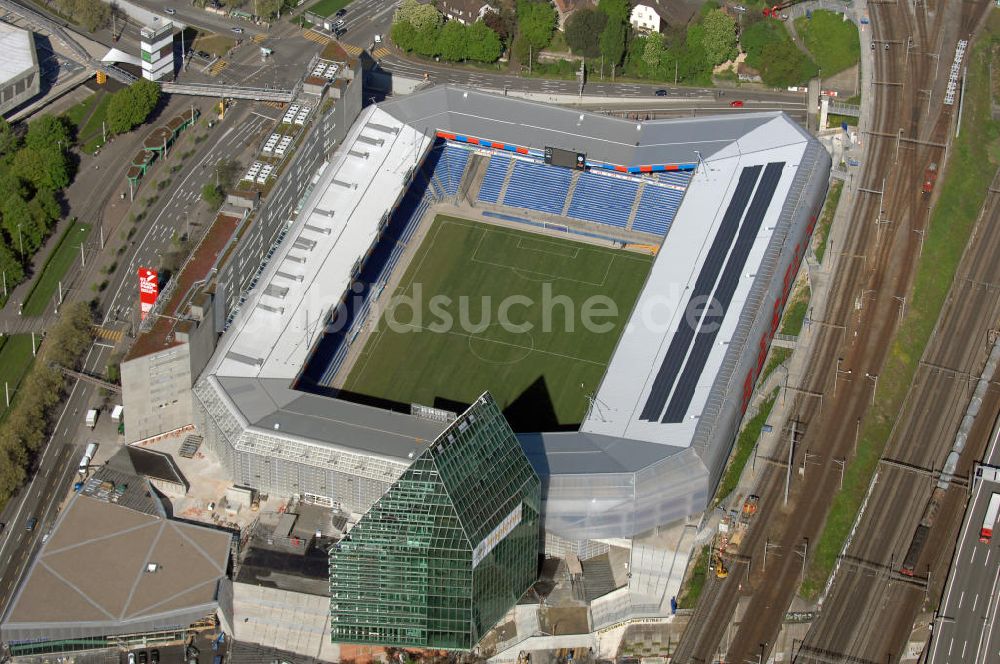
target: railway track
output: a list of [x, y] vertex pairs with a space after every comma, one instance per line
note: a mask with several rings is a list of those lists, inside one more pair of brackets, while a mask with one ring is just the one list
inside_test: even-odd
[[[812, 326], [816, 341], [800, 386], [805, 391], [827, 395], [821, 401], [797, 392], [790, 413], [806, 432], [792, 462], [799, 466], [808, 450], [804, 476], [795, 482], [788, 509], [781, 509], [785, 469], [771, 467], [764, 473], [758, 491], [762, 496], [757, 523], [743, 542], [743, 561], [735, 561], [726, 580], [710, 580], [675, 656], [677, 662], [713, 662], [720, 649], [720, 643], [742, 594], [749, 595], [744, 615], [754, 618], [742, 621], [725, 649], [727, 662], [757, 661], [767, 656], [800, 581], [802, 554], [809, 555], [808, 542], [816, 542], [840, 480], [840, 460], [852, 457], [858, 418], [864, 417], [872, 401], [872, 392], [889, 350], [913, 275], [930, 211], [919, 191], [924, 169], [930, 161], [944, 162], [943, 150], [957, 107], [941, 105], [948, 63], [938, 63], [932, 52], [947, 58], [959, 38], [970, 34], [988, 3], [940, 0], [928, 3], [872, 3], [870, 10], [876, 40], [904, 45], [876, 54], [872, 89], [868, 91], [874, 110], [866, 165], [850, 220], [845, 250], [836, 263], [825, 320], [844, 327]], [[961, 400], [942, 372], [931, 392], [952, 395], [941, 399], [943, 408], [957, 409]], [[755, 557], [760, 560], [766, 540], [779, 547], [768, 555], [766, 571], [752, 565]], [[838, 362], [852, 372], [850, 381], [841, 378], [834, 396], [832, 388]], [[896, 505], [915, 524], [923, 505]], [[870, 615], [852, 616], [876, 630], [878, 622]], [[931, 460], [917, 455], [905, 461], [926, 464]], [[960, 364], [963, 358], [948, 356], [941, 360]], [[901, 129], [908, 142], [892, 140]], [[912, 36], [912, 49], [904, 46]]]

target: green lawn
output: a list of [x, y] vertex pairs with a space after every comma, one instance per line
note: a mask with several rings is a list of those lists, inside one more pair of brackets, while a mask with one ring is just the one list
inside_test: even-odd
[[810, 298], [810, 289], [807, 282], [803, 287], [797, 288], [794, 291], [790, 301], [786, 306], [780, 331], [781, 334], [792, 336], [798, 336], [801, 332], [808, 309]]
[[86, 122], [83, 127], [79, 129], [77, 137], [78, 144], [81, 145], [84, 152], [92, 153], [104, 144], [102, 124], [106, 117], [107, 109], [111, 99], [111, 94], [101, 94], [99, 101], [93, 113]]
[[691, 609], [695, 607], [706, 582], [709, 569], [711, 546], [704, 546], [696, 556], [695, 561], [691, 568], [684, 585], [677, 599], [678, 608]]
[[771, 394], [763, 401], [757, 413], [746, 425], [740, 433], [736, 441], [730, 462], [716, 492], [715, 505], [719, 504], [736, 488], [746, 464], [749, 460], [754, 447], [771, 412], [780, 388], [775, 388]]
[[824, 259], [828, 243], [830, 231], [843, 188], [843, 180], [834, 180], [830, 185], [821, 215], [814, 232], [815, 246], [815, 254], [817, 262], [822, 263]]
[[32, 338], [30, 334], [24, 334], [5, 337], [0, 337], [0, 420], [6, 413], [6, 402], [5, 385], [9, 390], [12, 402], [18, 386], [30, 367], [34, 358], [32, 352]]
[[989, 48], [1000, 46], [1000, 12], [993, 11], [979, 40], [967, 56], [968, 76], [961, 136], [954, 142], [927, 233], [906, 314], [894, 341], [879, 381], [875, 404], [863, 423], [856, 456], [847, 467], [842, 489], [836, 496], [819, 539], [805, 581], [799, 591], [806, 597], [815, 598], [824, 586], [856, 517], [864, 496], [913, 380], [917, 367], [952, 284], [959, 262], [1000, 161], [996, 156], [996, 148], [1000, 143], [1000, 121], [990, 119]]
[[102, 90], [96, 92], [83, 101], [70, 108], [63, 116], [76, 128], [76, 143], [85, 152], [92, 153], [103, 145], [102, 123], [106, 117], [107, 108], [110, 102], [111, 95]]
[[845, 21], [842, 14], [824, 10], [813, 10], [811, 20], [803, 16], [794, 21], [795, 30], [812, 56], [825, 78], [844, 70], [858, 63], [860, 58], [860, 45], [857, 27], [852, 21]]
[[41, 274], [36, 280], [24, 305], [22, 313], [26, 316], [35, 316], [43, 314], [54, 296], [57, 296], [59, 282], [64, 279], [67, 271], [80, 256], [80, 245], [86, 241], [91, 231], [90, 224], [76, 222], [70, 226], [64, 234], [58, 246], [46, 264]]
[[[586, 414], [587, 396], [595, 392], [651, 265], [651, 257], [447, 217], [437, 217], [396, 292], [397, 307], [389, 307], [347, 378], [346, 391], [408, 404], [412, 402], [455, 410], [461, 409], [488, 388], [516, 430], [549, 430], [577, 425]], [[584, 325], [587, 311], [602, 313], [589, 318], [604, 329]], [[412, 297], [416, 304], [400, 300], [400, 296]], [[604, 296], [599, 304], [594, 296]]]
[[322, 17], [328, 17], [332, 15], [340, 9], [348, 5], [352, 0], [320, 0], [308, 8], [308, 10]]

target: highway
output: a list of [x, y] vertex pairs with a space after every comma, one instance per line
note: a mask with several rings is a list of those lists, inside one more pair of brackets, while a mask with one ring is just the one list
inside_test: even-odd
[[[969, 244], [934, 334], [929, 343], [882, 459], [879, 478], [818, 620], [813, 625], [800, 650], [800, 661], [811, 662], [810, 654], [859, 656], [884, 651], [898, 653], [905, 643], [924, 599], [939, 596], [940, 582], [947, 575], [948, 551], [954, 546], [956, 531], [968, 490], [962, 483], [953, 483], [915, 569], [916, 582], [897, 575], [899, 565], [908, 548], [969, 403], [972, 379], [977, 379], [990, 349], [989, 331], [996, 323], [1000, 308], [994, 283], [1000, 282], [1000, 267], [995, 258], [1000, 250], [1000, 229], [992, 222], [1000, 212], [995, 194], [991, 197]], [[1000, 407], [1000, 390], [987, 391], [956, 472], [968, 479], [973, 460], [980, 458]], [[884, 621], [873, 617], [885, 611]]]
[[[89, 384], [76, 382], [71, 388], [48, 442], [42, 451], [34, 476], [18, 498], [10, 503], [5, 511], [6, 526], [0, 539], [0, 617], [4, 614], [20, 580], [41, 540], [58, 515], [57, 506], [66, 494], [79, 467], [80, 458], [88, 430], [84, 423], [84, 414], [93, 403], [96, 387]], [[88, 371], [101, 372], [110, 357], [111, 348], [108, 344], [97, 342], [89, 350], [83, 366]], [[26, 531], [26, 523], [30, 517], [38, 517], [38, 524], [32, 532]]]
[[994, 428], [985, 462], [989, 467], [982, 468], [984, 477], [976, 482], [962, 528], [940, 609], [936, 618], [927, 664], [960, 664], [971, 662], [987, 664], [1000, 660], [1000, 630], [995, 629], [1000, 571], [1000, 542], [983, 543], [979, 541], [980, 531], [991, 495], [1000, 491], [998, 440], [1000, 436], [1000, 420]]
[[[945, 77], [937, 75], [936, 53], [952, 55], [957, 39], [967, 36], [987, 6], [987, 2], [945, 2], [933, 15], [907, 3], [870, 4], [871, 27], [862, 32], [862, 50], [873, 81], [865, 91], [868, 113], [864, 165], [844, 192], [851, 202], [845, 246], [835, 253], [827, 311], [815, 315], [823, 324], [811, 325], [805, 333], [813, 336], [807, 368], [794, 379], [790, 412], [802, 437], [791, 462], [804, 473], [793, 480], [789, 508], [782, 508], [785, 473], [784, 463], [770, 463], [756, 492], [762, 497], [756, 525], [750, 530], [726, 580], [710, 579], [674, 658], [678, 662], [712, 662], [741, 597], [745, 597], [745, 620], [738, 624], [724, 660], [741, 663], [767, 657], [800, 582], [805, 557], [807, 563], [840, 483], [841, 464], [853, 456], [859, 418], [866, 416], [909, 290], [928, 218], [929, 204], [919, 193], [925, 167], [932, 161], [942, 162], [943, 149], [957, 107], [942, 105]], [[864, 623], [866, 634], [838, 633], [827, 650], [818, 644], [815, 661], [840, 661], [842, 651], [865, 653], [858, 662], [885, 661], [886, 652], [871, 648], [864, 638], [891, 640], [898, 633], [873, 618], [881, 613], [866, 613], [856, 599], [828, 598], [823, 610], [838, 606], [855, 623]], [[924, 500], [886, 512], [901, 525], [908, 517], [907, 508], [917, 519]], [[936, 406], [957, 408], [960, 400], [949, 383], [944, 391], [938, 389]], [[912, 36], [915, 48], [866, 49], [869, 39], [905, 44]], [[915, 427], [916, 440], [931, 439], [937, 425], [929, 415], [921, 428]], [[936, 460], [934, 445], [917, 446], [911, 436], [909, 444]], [[883, 138], [901, 131], [908, 140], [898, 152], [897, 141]], [[838, 366], [852, 372], [850, 381], [842, 378], [834, 392]], [[766, 542], [771, 544], [766, 571], [759, 565]], [[951, 441], [943, 434], [933, 442], [950, 448]], [[933, 467], [932, 460], [917, 458], [918, 467]], [[882, 532], [867, 541], [873, 546], [884, 538]]]
[[[251, 103], [237, 104], [195, 149], [188, 162], [192, 169], [175, 177], [176, 187], [161, 191], [158, 202], [150, 207], [134, 240], [126, 242], [126, 248], [100, 297], [101, 310], [108, 313], [102, 324], [121, 330], [137, 307], [136, 266], [159, 263], [159, 255], [170, 249], [172, 233], [184, 234], [186, 208], [190, 215], [192, 236], [197, 239], [206, 226], [195, 221], [199, 212], [207, 219], [214, 217], [199, 200], [200, 189], [221, 156], [235, 156], [258, 140], [257, 134], [271, 121], [267, 115], [252, 109]], [[56, 518], [56, 508], [68, 491], [89, 432], [82, 426], [84, 412], [96, 401], [93, 385], [73, 383], [48, 443], [41, 450], [29, 484], [7, 505], [0, 520], [7, 524], [0, 536], [0, 616], [9, 600], [43, 534]], [[126, 205], [120, 199], [127, 164], [121, 159], [135, 154], [147, 132], [140, 131], [118, 138], [96, 157], [81, 155], [80, 172], [67, 194], [71, 211], [80, 218], [105, 219], [113, 206]], [[68, 299], [89, 299], [94, 294], [86, 285], [99, 278], [94, 266], [100, 263], [96, 242], [90, 243], [87, 271], [82, 271], [75, 265], [71, 272], [79, 272], [75, 287], [83, 293], [69, 291]], [[84, 368], [102, 375], [115, 347], [98, 339], [87, 354]], [[150, 195], [153, 181], [161, 179], [176, 159], [171, 157], [155, 166], [141, 187], [137, 199]], [[165, 118], [189, 106], [190, 100], [180, 99], [168, 105], [161, 113]], [[109, 227], [105, 258], [123, 240]], [[26, 531], [25, 524], [30, 515], [39, 517], [39, 524], [33, 532]], [[179, 145], [186, 147], [183, 134]]]

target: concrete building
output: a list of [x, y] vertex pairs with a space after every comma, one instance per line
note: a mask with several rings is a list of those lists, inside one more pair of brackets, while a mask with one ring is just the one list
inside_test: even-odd
[[0, 21], [0, 50], [4, 55], [0, 64], [0, 114], [5, 114], [28, 101], [40, 92], [40, 72], [32, 32], [16, 27]]
[[[259, 193], [229, 194], [227, 204], [183, 268], [163, 290], [140, 335], [121, 365], [127, 443], [131, 443], [182, 430], [194, 424], [191, 388], [209, 360], [229, 315], [237, 308], [244, 292], [249, 289], [263, 257], [279, 236], [287, 216], [301, 196], [311, 188], [309, 181], [298, 181], [262, 202]], [[361, 107], [362, 79], [358, 60], [350, 60], [326, 91], [335, 102], [333, 108], [316, 120], [292, 158], [291, 167], [316, 168], [353, 122]]]
[[175, 68], [174, 47], [173, 43], [174, 35], [174, 24], [169, 21], [161, 22], [157, 21], [140, 29], [140, 54], [142, 62], [142, 77], [151, 81], [158, 81], [173, 77]]
[[651, 6], [642, 4], [638, 4], [633, 7], [630, 16], [630, 24], [637, 30], [644, 32], [660, 32], [661, 28], [661, 18], [657, 10]]
[[30, 565], [0, 625], [0, 634], [14, 657], [65, 653], [137, 645], [146, 646], [180, 640], [195, 623], [207, 629], [216, 622], [220, 596], [228, 591], [227, 571], [232, 543], [231, 533], [168, 518], [152, 487], [139, 476], [103, 468], [93, 475], [78, 494], [73, 495]]

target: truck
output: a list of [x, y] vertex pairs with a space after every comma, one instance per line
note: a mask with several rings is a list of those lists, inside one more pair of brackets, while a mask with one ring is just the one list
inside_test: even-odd
[[990, 543], [992, 537], [993, 527], [996, 522], [998, 514], [1000, 511], [1000, 494], [996, 493], [992, 493], [984, 520], [981, 528], [979, 540], [982, 543]]
[[86, 474], [98, 446], [96, 442], [89, 442], [86, 448], [83, 456], [80, 462], [79, 469], [80, 474]]
[[924, 195], [930, 194], [934, 187], [937, 177], [938, 166], [937, 166], [936, 162], [931, 162], [928, 166], [925, 172], [924, 181], [921, 190]]
[[86, 424], [88, 428], [93, 429], [95, 428], [98, 416], [98, 409], [89, 409], [86, 414]]

